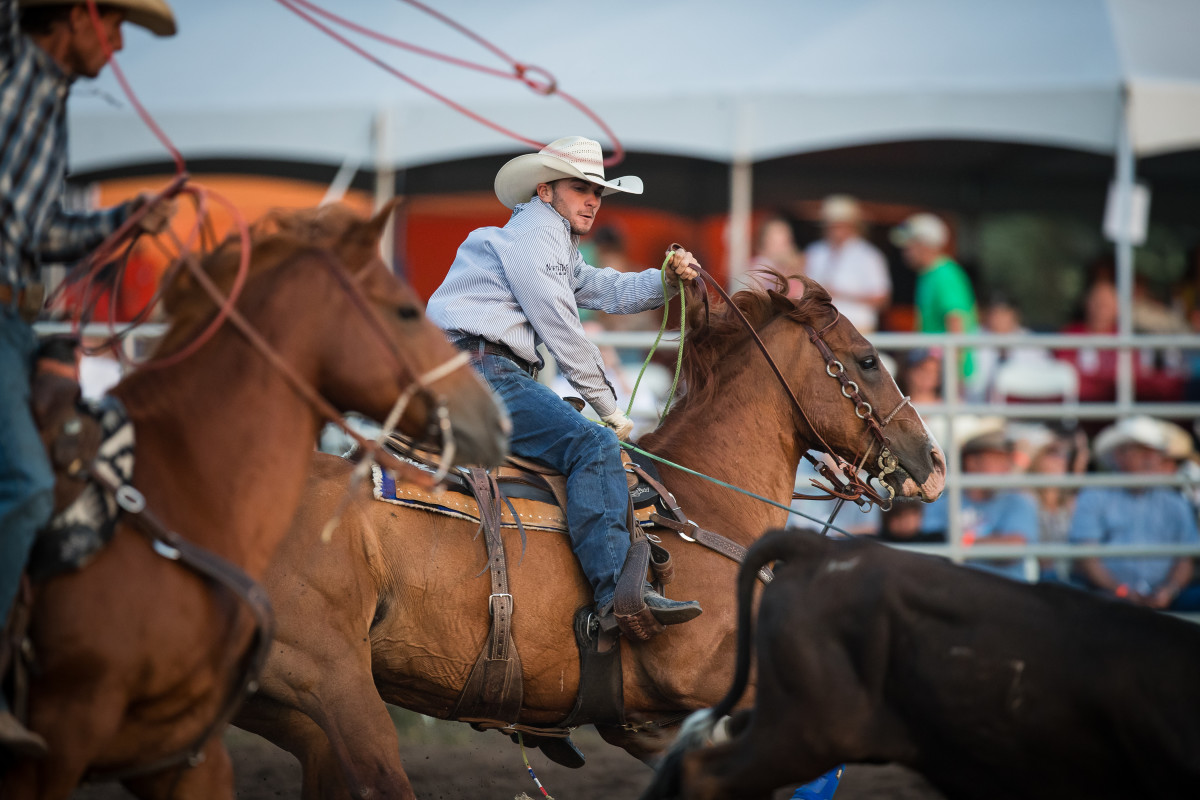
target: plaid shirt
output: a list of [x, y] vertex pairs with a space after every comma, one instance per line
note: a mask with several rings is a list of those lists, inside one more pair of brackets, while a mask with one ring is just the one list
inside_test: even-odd
[[72, 81], [47, 53], [19, 30], [18, 0], [0, 0], [0, 284], [21, 285], [32, 279], [42, 261], [61, 262], [81, 258], [117, 228], [129, 216], [129, 203], [93, 213], [70, 213], [61, 208], [67, 160], [66, 103]]

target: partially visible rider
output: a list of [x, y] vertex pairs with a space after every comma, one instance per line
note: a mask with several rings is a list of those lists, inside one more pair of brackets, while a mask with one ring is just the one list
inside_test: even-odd
[[[514, 213], [503, 227], [477, 228], [462, 244], [444, 281], [430, 299], [427, 313], [459, 347], [477, 355], [475, 366], [504, 401], [512, 422], [511, 452], [548, 465], [567, 476], [568, 504], [566, 511], [572, 546], [602, 611], [613, 602], [618, 577], [631, 544], [625, 518], [629, 495], [617, 438], [626, 440], [634, 426], [618, 406], [598, 348], [585, 335], [579, 316], [580, 307], [624, 315], [660, 307], [678, 290], [676, 276], [690, 281], [696, 276], [691, 253], [679, 249], [667, 260], [667, 296], [659, 269], [628, 273], [587, 265], [578, 250], [579, 238], [591, 230], [604, 196], [617, 192], [642, 193], [642, 181], [634, 176], [605, 180], [601, 146], [594, 140], [573, 136], [555, 140], [540, 151], [513, 158], [500, 169], [494, 182], [497, 198]], [[592, 423], [535, 377], [543, 362], [536, 349], [543, 342], [556, 360], [560, 371], [605, 423]], [[670, 600], [646, 584], [642, 595], [648, 608], [660, 625], [683, 623], [702, 613], [698, 602]]]
[[[100, 31], [94, 26], [86, 3], [61, 0], [0, 0], [0, 221], [0, 626], [7, 622], [34, 537], [50, 518], [53, 502], [54, 476], [30, 410], [30, 376], [38, 341], [30, 323], [40, 310], [43, 293], [38, 276], [41, 262], [66, 262], [84, 257], [147, 201], [143, 197], [94, 213], [67, 213], [62, 203], [67, 161], [66, 101], [77, 77], [95, 78], [108, 61], [100, 30], [114, 53], [122, 48], [121, 26], [127, 20], [163, 37], [175, 34], [175, 19], [165, 0], [104, 0], [98, 3]], [[27, 757], [45, 754], [45, 741], [19, 724], [0, 693], [0, 747]], [[165, 202], [150, 209], [139, 225], [153, 233], [165, 226], [175, 206]]]

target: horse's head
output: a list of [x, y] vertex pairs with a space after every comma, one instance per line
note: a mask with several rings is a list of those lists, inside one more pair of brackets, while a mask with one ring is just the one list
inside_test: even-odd
[[[791, 413], [796, 425], [796, 436], [802, 452], [810, 449], [828, 452], [866, 470], [902, 496], [933, 500], [942, 493], [945, 481], [945, 456], [915, 409], [901, 393], [875, 348], [832, 306], [829, 295], [817, 282], [802, 277], [803, 294], [795, 300], [775, 290], [750, 290], [737, 293], [733, 300], [750, 322], [781, 371], [801, 408]], [[708, 328], [709, 337], [725, 338], [727, 348], [740, 339], [740, 358], [766, 361], [755, 346], [747, 345], [743, 324], [727, 309], [711, 312], [701, 301], [689, 304], [689, 322]], [[766, 382], [777, 384], [780, 397], [788, 391], [774, 374], [759, 372], [754, 392], [768, 393]], [[782, 290], [788, 282], [773, 273], [765, 273]], [[688, 392], [691, 396], [698, 376], [689, 375]], [[700, 376], [700, 386], [711, 383]]]
[[[238, 307], [248, 309], [271, 307], [282, 314], [258, 313], [259, 325], [290, 328], [296, 333], [262, 330], [270, 338], [301, 337], [316, 359], [314, 389], [340, 411], [355, 411], [384, 422], [397, 407], [403, 409], [397, 428], [420, 440], [432, 433], [453, 436], [459, 462], [495, 465], [506, 455], [509, 423], [503, 408], [438, 327], [426, 318], [422, 304], [410, 286], [393, 275], [379, 256], [379, 244], [394, 204], [367, 220], [342, 205], [292, 212], [274, 212], [253, 228], [249, 273]], [[164, 298], [175, 322], [163, 343], [170, 342], [183, 317], [210, 317], [215, 307], [208, 295], [194, 289], [195, 278], [184, 272]], [[234, 237], [215, 251], [203, 264], [206, 272], [226, 295], [235, 281], [241, 258], [241, 243]], [[253, 279], [269, 270], [276, 276], [268, 282]]]

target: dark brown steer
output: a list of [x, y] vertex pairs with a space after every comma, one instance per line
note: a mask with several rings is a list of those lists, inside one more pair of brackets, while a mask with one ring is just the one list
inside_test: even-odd
[[[739, 574], [738, 666], [733, 687], [721, 704], [690, 719], [644, 798], [768, 798], [776, 788], [813, 779], [845, 762], [896, 762], [916, 769], [949, 798], [1033, 798], [1200, 798], [1200, 628], [1169, 616], [1054, 585], [1025, 585], [936, 558], [908, 553], [864, 540], [834, 540], [795, 531], [774, 531], [753, 546]], [[758, 568], [778, 559], [776, 580], [763, 591], [755, 635], [758, 691], [753, 707], [733, 717], [729, 742], [693, 749], [742, 696], [749, 678], [753, 586]]]

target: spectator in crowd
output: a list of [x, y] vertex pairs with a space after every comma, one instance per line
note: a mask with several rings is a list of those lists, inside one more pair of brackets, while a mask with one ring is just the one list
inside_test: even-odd
[[944, 396], [942, 390], [942, 357], [941, 350], [936, 348], [913, 348], [903, 353], [896, 376], [897, 384], [903, 394], [909, 396], [913, 406], [918, 410], [934, 438], [941, 444], [946, 443], [947, 425], [946, 417], [940, 414], [931, 414], [923, 410], [927, 406], [944, 403]]
[[[585, 243], [581, 241], [580, 250], [586, 262], [598, 268], [610, 268], [622, 273], [637, 272], [642, 268], [630, 261], [626, 237], [617, 225], [608, 225], [597, 228]], [[598, 321], [605, 329], [622, 331], [639, 330], [658, 330], [662, 317], [662, 309], [623, 314], [611, 314], [597, 309], [580, 309], [581, 319]]]
[[935, 530], [923, 528], [923, 503], [917, 499], [897, 497], [893, 502], [891, 509], [882, 513], [880, 539], [886, 542], [918, 544], [941, 543], [946, 542], [946, 533], [944, 529]]
[[[971, 488], [963, 491], [961, 513], [962, 541], [964, 545], [1021, 545], [1037, 543], [1038, 539], [1038, 518], [1036, 505], [1028, 495], [1016, 491], [985, 488]], [[960, 417], [955, 420], [955, 436], [959, 438], [963, 473], [975, 475], [1007, 475], [1013, 472], [1012, 449], [1003, 418], [995, 417], [982, 418]], [[927, 532], [949, 530], [949, 497], [945, 495], [925, 506], [921, 530]], [[965, 564], [983, 569], [1017, 580], [1025, 580], [1023, 560], [986, 560], [970, 559]]]
[[758, 229], [753, 253], [745, 278], [749, 284], [760, 287], [766, 287], [769, 283], [764, 283], [756, 271], [772, 270], [788, 278], [788, 295], [798, 298], [802, 289], [799, 281], [794, 278], [804, 273], [805, 265], [804, 254], [796, 245], [792, 222], [782, 215], [773, 215], [765, 220]]
[[805, 268], [808, 276], [822, 285], [830, 293], [834, 306], [865, 335], [878, 329], [879, 312], [890, 304], [892, 289], [891, 277], [883, 254], [862, 237], [864, 220], [861, 208], [856, 199], [847, 195], [831, 195], [821, 205], [822, 238], [810, 245], [805, 252]]
[[[1043, 367], [1054, 358], [1050, 351], [1043, 347], [1028, 345], [1017, 346], [987, 345], [974, 349], [975, 370], [971, 380], [965, 388], [967, 398], [976, 402], [985, 402], [994, 398], [995, 377], [1002, 366], [1009, 364], [1036, 369]], [[983, 332], [999, 335], [1017, 335], [1030, 333], [1029, 329], [1023, 326], [1018, 308], [1004, 292], [993, 291], [983, 309], [981, 328]]]
[[[1131, 545], [1200, 544], [1195, 510], [1178, 490], [1168, 487], [1143, 488], [1086, 488], [1079, 494], [1068, 537], [1071, 543]], [[1154, 608], [1187, 611], [1200, 610], [1200, 587], [1188, 587], [1194, 575], [1193, 561], [1190, 557], [1165, 556], [1161, 557], [1135, 557], [1083, 558], [1077, 563], [1081, 577], [1090, 588], [1130, 602]], [[1161, 423], [1152, 417], [1141, 415], [1124, 419], [1100, 432], [1093, 443], [1097, 459], [1105, 467], [1129, 474], [1166, 474], [1174, 471], [1175, 465], [1168, 457], [1169, 435]]]
[[1178, 424], [1160, 419], [1167, 439], [1166, 456], [1171, 463], [1174, 474], [1186, 477], [1191, 481], [1190, 485], [1182, 488], [1182, 492], [1196, 511], [1200, 520], [1200, 458], [1197, 454], [1194, 435]]
[[[1189, 251], [1186, 274], [1172, 288], [1172, 299], [1175, 309], [1188, 321], [1188, 331], [1194, 334], [1200, 334], [1200, 244]], [[1185, 348], [1181, 354], [1182, 368], [1184, 379], [1184, 402], [1200, 402], [1200, 347]]]
[[[1117, 354], [1116, 349], [1101, 349], [1090, 347], [1057, 351], [1056, 357], [1074, 365], [1079, 375], [1079, 400], [1095, 402], [1113, 402], [1116, 396]], [[1138, 400], [1170, 402], [1179, 401], [1183, 392], [1183, 378], [1179, 367], [1166, 364], [1161, 353], [1144, 349], [1134, 353], [1134, 371], [1135, 393]], [[1068, 324], [1063, 329], [1063, 333], [1111, 335], [1118, 333], [1118, 296], [1115, 284], [1101, 277], [1091, 284], [1085, 293], [1083, 319]]]
[[[949, 229], [938, 216], [919, 212], [892, 230], [891, 240], [903, 250], [905, 260], [917, 273], [915, 295], [917, 330], [927, 333], [970, 333], [978, 330], [978, 311], [973, 287], [965, 271], [948, 255]], [[960, 366], [962, 377], [969, 382], [974, 374], [974, 358], [970, 350], [964, 349], [961, 355]]]
[[[1033, 452], [1027, 471], [1031, 474], [1055, 476], [1072, 473], [1079, 474], [1086, 472], [1089, 455], [1087, 438], [1082, 429], [1076, 429], [1070, 436], [1055, 432]], [[1066, 544], [1075, 507], [1077, 494], [1075, 490], [1052, 486], [1039, 486], [1030, 492], [1037, 506], [1038, 522], [1038, 541], [1042, 544]], [[1069, 582], [1070, 566], [1066, 559], [1045, 558], [1040, 561], [1040, 581]]]

